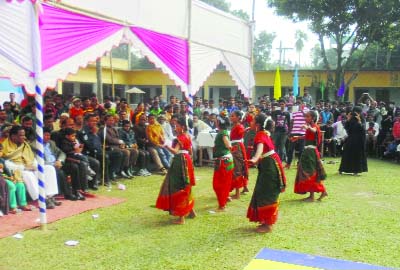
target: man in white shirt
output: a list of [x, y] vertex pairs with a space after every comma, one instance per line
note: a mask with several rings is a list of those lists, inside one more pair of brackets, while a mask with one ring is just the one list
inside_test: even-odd
[[[335, 150], [334, 148], [335, 152], [338, 148], [341, 153], [345, 139], [347, 138], [347, 133], [344, 127], [345, 122], [347, 118], [345, 113], [341, 113], [341, 116], [339, 117], [341, 120], [334, 123], [332, 126], [334, 129], [334, 135], [333, 137], [336, 143], [336, 147]], [[336, 155], [336, 153], [334, 153], [332, 154]]]
[[205, 111], [209, 112], [209, 114], [212, 114], [213, 113], [218, 115], [219, 113], [219, 112], [218, 108], [215, 108], [214, 105], [214, 101], [212, 100], [204, 100], [203, 105], [204, 103], [204, 107], [202, 111], [204, 112]]
[[[195, 115], [193, 117], [193, 128], [194, 130], [192, 142], [193, 152], [193, 158], [196, 163], [198, 162], [198, 155], [199, 145], [198, 134], [202, 132], [208, 132], [212, 129], [205, 122], [201, 120]], [[212, 158], [212, 147], [206, 147], [207, 152], [210, 158], [211, 160]]]
[[374, 117], [371, 113], [370, 115], [368, 115], [366, 123], [365, 122], [366, 137], [367, 153], [374, 153], [376, 149], [377, 140], [379, 133], [379, 124], [374, 121]]
[[175, 138], [175, 136], [173, 134], [172, 128], [169, 122], [166, 121], [166, 117], [165, 114], [160, 114], [157, 119], [157, 120], [162, 127], [164, 132], [165, 144], [172, 146], [172, 142]]

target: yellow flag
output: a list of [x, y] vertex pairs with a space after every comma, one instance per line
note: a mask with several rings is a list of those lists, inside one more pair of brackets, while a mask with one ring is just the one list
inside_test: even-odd
[[282, 94], [281, 89], [281, 82], [279, 66], [278, 65], [276, 72], [274, 86], [274, 95], [273, 95], [276, 100], [278, 100], [280, 99]]

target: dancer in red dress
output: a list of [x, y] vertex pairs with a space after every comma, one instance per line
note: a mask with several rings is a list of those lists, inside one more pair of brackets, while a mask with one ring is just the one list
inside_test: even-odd
[[246, 161], [247, 157], [246, 152], [243, 141], [245, 130], [244, 126], [240, 123], [242, 116], [242, 111], [235, 111], [231, 113], [230, 118], [232, 124], [232, 128], [230, 133], [231, 147], [231, 152], [233, 157], [234, 165], [233, 175], [232, 182], [231, 191], [235, 189], [235, 195], [232, 196], [233, 199], [240, 199], [240, 188], [247, 187], [248, 179], [248, 165]]
[[267, 119], [266, 115], [261, 113], [255, 117], [254, 125], [256, 125], [257, 133], [254, 140], [254, 147], [256, 151], [253, 158], [248, 161], [253, 164], [258, 164], [258, 174], [252, 198], [248, 209], [247, 216], [251, 222], [260, 222], [256, 232], [265, 233], [272, 231], [272, 225], [276, 223], [278, 215], [279, 195], [285, 190], [286, 184], [286, 178], [279, 155], [275, 152], [274, 145], [269, 134], [273, 130], [274, 122]]
[[233, 170], [234, 166], [232, 155], [230, 152], [231, 144], [230, 146], [229, 135], [227, 128], [229, 125], [229, 120], [222, 112], [222, 115], [218, 116], [218, 125], [219, 131], [215, 139], [213, 156], [215, 157], [215, 162], [213, 180], [213, 188], [216, 194], [219, 206], [217, 211], [224, 211], [227, 203], [229, 199], [229, 194], [231, 187]]
[[194, 200], [192, 196], [191, 189], [195, 184], [194, 170], [191, 158], [192, 145], [190, 137], [186, 132], [187, 128], [186, 124], [186, 120], [182, 118], [178, 120], [176, 125], [177, 137], [174, 141], [172, 147], [168, 146], [165, 146], [168, 150], [174, 154], [172, 163], [161, 187], [159, 195], [156, 203], [156, 207], [167, 212], [168, 210], [171, 215], [180, 217], [177, 221], [174, 221], [175, 224], [185, 224], [185, 216], [188, 216], [193, 219], [196, 215], [194, 208]]
[[294, 192], [298, 194], [305, 194], [310, 191], [310, 196], [305, 199], [305, 201], [314, 202], [314, 192], [321, 193], [321, 194], [318, 200], [321, 200], [328, 195], [323, 182], [326, 178], [326, 174], [320, 158], [318, 147], [321, 142], [321, 132], [319, 126], [316, 124], [317, 120], [317, 115], [315, 111], [310, 111], [305, 114], [306, 123], [303, 127], [306, 131], [305, 136], [296, 137], [292, 137], [291, 141], [295, 141], [299, 139], [305, 139], [305, 148], [299, 160], [295, 182]]

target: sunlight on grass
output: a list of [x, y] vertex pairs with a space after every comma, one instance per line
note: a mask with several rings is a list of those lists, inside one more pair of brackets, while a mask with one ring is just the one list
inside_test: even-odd
[[[255, 232], [255, 224], [247, 221], [246, 212], [251, 195], [244, 195], [240, 199], [229, 204], [226, 213], [209, 214], [209, 210], [215, 210], [217, 203], [212, 187], [212, 167], [196, 168], [197, 186], [193, 189], [196, 201], [197, 218], [193, 220], [188, 219], [185, 225], [171, 225], [172, 218], [166, 213], [154, 208], [155, 202], [163, 177], [156, 175], [147, 178], [137, 177], [133, 180], [126, 180], [127, 191], [118, 191], [115, 185], [110, 193], [103, 189], [100, 193], [109, 196], [126, 198], [127, 202], [116, 206], [91, 211], [50, 224], [46, 233], [38, 229], [24, 232], [24, 239], [18, 240], [10, 237], [0, 240], [0, 269], [181, 269], [243, 269], [262, 247], [302, 252], [387, 266], [400, 267], [399, 249], [400, 237], [400, 224], [399, 220], [400, 204], [400, 190], [398, 173], [400, 165], [374, 160], [369, 161], [370, 172], [360, 177], [337, 175], [338, 164], [325, 164], [329, 179], [325, 182], [329, 196], [321, 203], [305, 203], [298, 201], [303, 197], [293, 194], [294, 167], [287, 173], [288, 181], [287, 191], [280, 198], [280, 216], [272, 234], [260, 235]], [[75, 247], [68, 247], [63, 244], [68, 240], [77, 240], [81, 243]], [[252, 168], [250, 182], [251, 192], [256, 176], [256, 170]], [[97, 219], [92, 219], [93, 212], [101, 216]]]

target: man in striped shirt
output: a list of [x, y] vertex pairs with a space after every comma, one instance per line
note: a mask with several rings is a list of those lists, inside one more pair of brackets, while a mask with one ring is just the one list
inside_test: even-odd
[[291, 121], [289, 131], [289, 141], [290, 139], [289, 147], [287, 155], [287, 162], [285, 166], [286, 169], [290, 169], [291, 164], [292, 162], [295, 149], [299, 152], [300, 156], [304, 149], [304, 139], [300, 139], [296, 141], [292, 141], [292, 138], [296, 136], [304, 136], [306, 131], [302, 128], [305, 123], [305, 119], [304, 114], [309, 110], [305, 105], [301, 104], [300, 103], [298, 111], [293, 112], [291, 117]]

